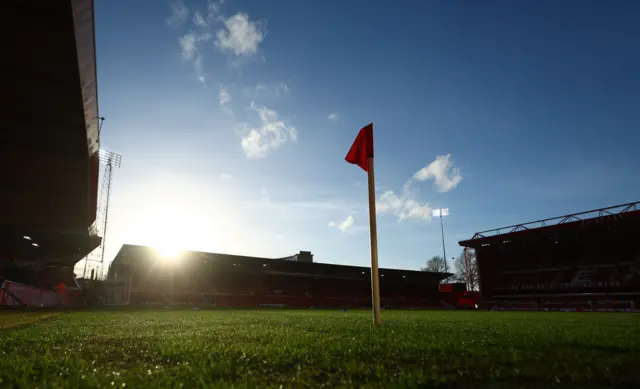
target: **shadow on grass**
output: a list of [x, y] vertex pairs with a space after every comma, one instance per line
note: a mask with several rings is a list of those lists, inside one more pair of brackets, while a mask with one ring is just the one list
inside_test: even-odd
[[60, 312], [39, 312], [37, 313], [31, 312], [9, 311], [0, 312], [0, 331], [18, 330], [34, 324], [54, 319], [62, 313]]

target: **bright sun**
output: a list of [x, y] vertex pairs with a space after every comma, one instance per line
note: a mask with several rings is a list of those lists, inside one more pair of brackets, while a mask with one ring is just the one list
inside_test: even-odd
[[159, 245], [155, 245], [154, 248], [159, 255], [164, 259], [170, 260], [175, 259], [180, 256], [183, 251], [181, 248], [176, 245], [166, 244]]
[[[223, 246], [234, 246], [235, 230], [237, 226], [237, 219], [234, 214], [228, 215], [222, 201], [213, 201], [209, 195], [211, 190], [216, 189], [204, 186], [200, 183], [194, 183], [185, 178], [170, 176], [158, 178], [158, 182], [151, 191], [153, 197], [144, 199], [144, 205], [134, 209], [127, 216], [131, 222], [127, 224], [127, 230], [123, 237], [127, 242], [152, 247], [157, 254], [158, 259], [170, 262], [179, 260], [187, 250], [206, 251], [214, 251]], [[221, 200], [217, 195], [213, 197]], [[180, 181], [180, 185], [175, 184]]]

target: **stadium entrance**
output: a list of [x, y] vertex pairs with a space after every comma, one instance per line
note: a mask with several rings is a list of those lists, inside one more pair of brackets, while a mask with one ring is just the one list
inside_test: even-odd
[[640, 211], [638, 202], [476, 233], [472, 239], [459, 242], [461, 246], [475, 249], [477, 257], [482, 300], [480, 306], [502, 309], [581, 310], [634, 310], [640, 307], [640, 253], [631, 242], [640, 235]]

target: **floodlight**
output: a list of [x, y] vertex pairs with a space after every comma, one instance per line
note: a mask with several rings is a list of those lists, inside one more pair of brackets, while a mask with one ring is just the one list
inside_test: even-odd
[[440, 217], [447, 216], [449, 215], [449, 211], [448, 208], [444, 208], [440, 209], [433, 209], [432, 212], [432, 216], [435, 217]]
[[432, 216], [435, 217], [439, 217], [440, 219], [442, 238], [443, 257], [445, 262], [445, 271], [448, 271], [447, 267], [445, 242], [444, 238], [444, 234], [443, 223], [442, 218], [449, 215], [449, 209], [447, 208], [440, 208], [438, 209], [433, 209], [432, 212]]
[[122, 156], [118, 154], [104, 150], [105, 149], [100, 149], [99, 152], [99, 161], [108, 166], [112, 166], [118, 168], [122, 167]]
[[[103, 272], [103, 265], [105, 258], [105, 252], [107, 236], [107, 225], [108, 219], [111, 188], [111, 179], [113, 168], [122, 168], [122, 156], [118, 154], [101, 149], [98, 149], [98, 158], [100, 163], [105, 165], [102, 176], [102, 187], [99, 192], [97, 210], [100, 214], [96, 216], [96, 225], [98, 220], [102, 219], [102, 240], [100, 244], [101, 249], [100, 260], [100, 266], [98, 271], [99, 277]], [[88, 261], [91, 260], [88, 255], [85, 259], [85, 263], [83, 275], [86, 279], [86, 273]], [[104, 119], [103, 117], [97, 117], [100, 121], [100, 130]]]

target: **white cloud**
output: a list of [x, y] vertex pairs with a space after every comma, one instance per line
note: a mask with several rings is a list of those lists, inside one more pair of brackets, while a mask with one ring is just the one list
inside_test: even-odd
[[221, 87], [219, 93], [219, 104], [222, 110], [227, 113], [231, 115], [233, 115], [233, 113], [231, 105], [231, 96], [227, 89], [225, 87]]
[[189, 16], [189, 10], [186, 6], [182, 0], [177, 0], [169, 3], [171, 11], [171, 15], [167, 21], [168, 25], [180, 25], [186, 21]]
[[204, 72], [202, 62], [202, 55], [198, 55], [193, 64], [196, 76], [201, 83], [206, 87], [207, 86], [206, 81], [207, 74]]
[[[224, 23], [225, 21], [219, 10], [224, 1], [220, 0], [216, 2], [209, 0], [207, 6], [206, 14], [200, 11], [194, 11], [191, 20], [193, 24], [189, 32], [179, 37], [179, 42], [181, 50], [181, 55], [187, 60], [192, 61], [197, 79], [206, 86], [207, 73], [204, 70], [202, 54], [200, 48], [202, 43], [210, 41], [214, 36], [214, 27], [219, 24]], [[189, 17], [191, 13], [185, 4], [183, 0], [170, 1], [171, 17], [166, 21], [171, 25], [182, 25]]]
[[214, 35], [208, 32], [202, 32], [197, 35], [197, 39], [196, 40], [198, 43], [203, 42], [208, 42], [213, 36]]
[[221, 173], [220, 175], [220, 179], [225, 180], [232, 180], [236, 179], [230, 174], [226, 173]]
[[450, 157], [450, 153], [444, 156], [439, 156], [431, 163], [418, 171], [414, 176], [415, 180], [422, 181], [432, 179], [439, 192], [447, 192], [455, 188], [463, 178], [460, 173], [460, 169], [453, 166], [453, 162]]
[[272, 85], [264, 83], [258, 83], [255, 87], [254, 96], [260, 95], [258, 94], [266, 93], [275, 97], [285, 97], [289, 95], [290, 90], [287, 84], [282, 82], [277, 83]]
[[190, 12], [183, 0], [177, 0], [170, 3], [171, 15], [167, 22], [172, 25], [180, 25], [189, 19], [191, 13], [192, 27], [190, 31], [179, 38], [182, 57], [193, 62], [198, 80], [206, 86], [207, 75], [204, 70], [200, 44], [215, 39], [215, 46], [222, 51], [230, 52], [236, 57], [232, 66], [237, 66], [242, 59], [241, 57], [247, 58], [258, 51], [259, 45], [267, 34], [262, 22], [250, 21], [248, 15], [243, 13], [238, 13], [228, 18], [223, 15], [220, 10], [224, 0], [213, 1], [209, 0], [207, 4], [207, 10]]
[[354, 220], [353, 216], [349, 215], [346, 219], [339, 223], [330, 222], [328, 227], [335, 227], [339, 229], [343, 232], [347, 232], [353, 225], [354, 224]]
[[196, 26], [201, 27], [206, 27], [207, 22], [206, 21], [205, 19], [199, 11], [196, 11], [194, 14], [193, 18], [193, 22]]
[[267, 83], [261, 82], [253, 86], [245, 86], [242, 91], [246, 98], [255, 101], [260, 101], [265, 102], [288, 97], [291, 92], [290, 86], [285, 83], [280, 81], [275, 83]]
[[397, 194], [391, 190], [385, 191], [376, 202], [376, 212], [381, 214], [388, 213], [395, 215], [399, 221], [410, 220], [430, 220], [433, 208], [427, 203], [423, 203], [417, 200], [414, 192], [409, 185], [405, 185], [401, 193]]
[[229, 51], [238, 56], [244, 55], [248, 56], [256, 53], [266, 33], [264, 30], [262, 23], [249, 21], [248, 15], [243, 13], [238, 13], [224, 21], [224, 28], [218, 31], [216, 35], [216, 45], [223, 51]]
[[337, 122], [339, 118], [337, 113], [333, 112], [329, 114], [328, 119], [333, 122]]
[[192, 60], [196, 76], [200, 82], [206, 86], [206, 81], [207, 75], [203, 68], [203, 57], [198, 48], [198, 44], [211, 38], [211, 34], [197, 34], [193, 32], [190, 32], [179, 38], [179, 42], [181, 49], [182, 57], [188, 60]]
[[207, 5], [207, 20], [209, 23], [214, 22], [223, 22], [224, 20], [223, 16], [220, 13], [220, 6], [224, 4], [224, 0], [221, 0], [217, 3], [214, 2], [210, 0], [209, 1]]
[[192, 59], [198, 52], [196, 44], [197, 40], [197, 35], [191, 32], [179, 38], [179, 42], [181, 49], [182, 56], [186, 59]]
[[[431, 205], [425, 202], [420, 202], [417, 198], [417, 192], [413, 187], [413, 182], [411, 178], [405, 184], [402, 189], [401, 193], [398, 194], [391, 190], [384, 191], [376, 202], [376, 212], [382, 214], [393, 214], [400, 221], [411, 219], [418, 220], [427, 220], [431, 219], [433, 209]], [[459, 168], [454, 167], [449, 154], [445, 156], [438, 156], [433, 162], [421, 169], [413, 175], [413, 179], [421, 182], [432, 178], [439, 192], [447, 192], [455, 188], [462, 179]]]
[[289, 141], [297, 141], [297, 130], [281, 120], [277, 112], [264, 106], [258, 106], [252, 102], [251, 109], [257, 112], [260, 118], [261, 123], [260, 127], [252, 128], [243, 136], [241, 143], [246, 156], [249, 158], [262, 158], [267, 156], [273, 151]]

